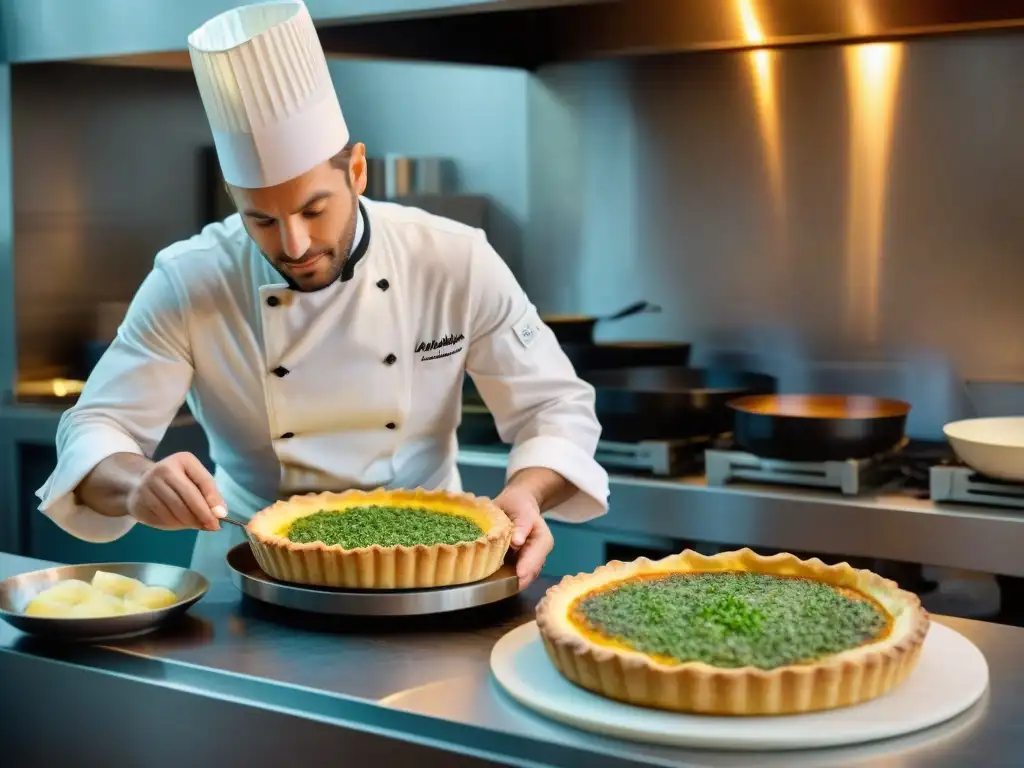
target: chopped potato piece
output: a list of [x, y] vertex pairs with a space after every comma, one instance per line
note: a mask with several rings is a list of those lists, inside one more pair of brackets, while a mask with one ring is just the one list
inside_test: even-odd
[[104, 593], [117, 597], [124, 597], [135, 590], [145, 586], [142, 582], [135, 579], [118, 574], [101, 571], [97, 571], [94, 575], [92, 581], [92, 586]]
[[164, 587], [154, 586], [150, 587], [143, 587], [131, 593], [125, 600], [126, 603], [132, 603], [143, 607], [148, 610], [157, 610], [172, 605], [178, 601], [178, 599], [174, 592]]
[[50, 618], [62, 618], [67, 616], [73, 606], [71, 602], [61, 601], [44, 593], [30, 601], [24, 612], [25, 615], [37, 617]]
[[93, 587], [87, 582], [75, 579], [69, 579], [58, 582], [41, 593], [37, 597], [45, 596], [59, 601], [73, 604], [86, 599], [93, 594]]
[[100, 618], [121, 615], [125, 613], [124, 600], [98, 592], [94, 596], [71, 607], [67, 618]]
[[146, 612], [150, 610], [148, 607], [134, 602], [130, 599], [125, 599], [123, 602], [124, 614], [133, 614]]

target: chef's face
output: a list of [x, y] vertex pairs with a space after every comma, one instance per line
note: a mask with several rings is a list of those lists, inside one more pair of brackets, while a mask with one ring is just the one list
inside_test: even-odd
[[305, 292], [318, 291], [338, 280], [348, 258], [356, 229], [357, 201], [366, 184], [365, 145], [357, 143], [334, 158], [298, 177], [273, 187], [254, 189], [229, 186], [229, 190], [250, 236], [267, 259], [294, 289]]

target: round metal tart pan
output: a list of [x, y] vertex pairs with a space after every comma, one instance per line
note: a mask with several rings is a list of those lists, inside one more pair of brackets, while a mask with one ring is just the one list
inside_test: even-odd
[[445, 613], [489, 604], [517, 595], [519, 588], [514, 566], [506, 564], [488, 578], [473, 583], [427, 589], [368, 590], [345, 590], [286, 583], [272, 578], [259, 567], [247, 542], [231, 548], [226, 557], [232, 582], [243, 594], [265, 603], [295, 610], [322, 614], [364, 616], [407, 616]]

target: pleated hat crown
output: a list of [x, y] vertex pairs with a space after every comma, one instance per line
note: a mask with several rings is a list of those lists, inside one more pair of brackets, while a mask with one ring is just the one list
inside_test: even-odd
[[303, 174], [343, 150], [350, 136], [327, 66], [327, 62], [308, 9], [301, 0], [278, 0], [235, 8], [210, 19], [189, 36], [188, 43], [193, 70], [211, 129], [224, 180], [238, 187], [258, 188], [276, 185]]

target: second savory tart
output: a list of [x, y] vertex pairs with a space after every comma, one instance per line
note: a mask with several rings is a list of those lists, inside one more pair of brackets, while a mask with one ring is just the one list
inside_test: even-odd
[[401, 589], [449, 586], [481, 580], [493, 574], [502, 564], [511, 540], [513, 525], [503, 511], [487, 499], [469, 494], [444, 491], [382, 490], [311, 494], [280, 501], [254, 515], [247, 528], [253, 552], [262, 570], [278, 580], [335, 588], [362, 589]]
[[826, 565], [817, 559], [801, 560], [789, 553], [765, 557], [746, 549], [708, 557], [688, 550], [655, 562], [644, 558], [628, 563], [614, 561], [590, 573], [567, 577], [548, 591], [537, 607], [537, 625], [551, 661], [570, 682], [606, 697], [641, 706], [711, 715], [769, 715], [792, 714], [848, 706], [878, 697], [904, 681], [914, 668], [930, 622], [917, 596], [870, 571], [856, 569], [845, 563]]

